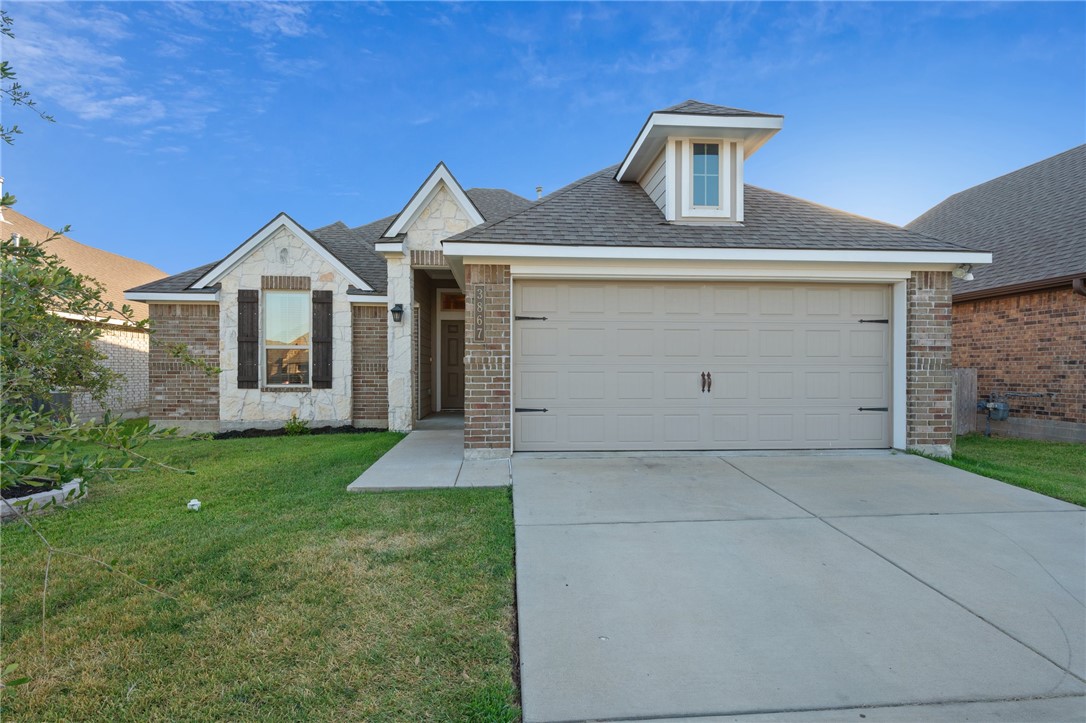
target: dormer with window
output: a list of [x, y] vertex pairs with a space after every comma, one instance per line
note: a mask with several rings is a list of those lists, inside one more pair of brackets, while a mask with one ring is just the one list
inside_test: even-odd
[[618, 181], [639, 183], [660, 209], [667, 221], [677, 223], [695, 223], [738, 224], [743, 222], [743, 169], [745, 161], [782, 127], [783, 117], [702, 103], [691, 100], [651, 114], [616, 174]]

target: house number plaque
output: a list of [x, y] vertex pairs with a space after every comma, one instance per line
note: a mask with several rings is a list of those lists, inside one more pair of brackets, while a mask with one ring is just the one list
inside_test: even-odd
[[474, 289], [473, 308], [473, 317], [474, 339], [477, 343], [485, 341], [485, 290], [484, 286], [480, 285]]

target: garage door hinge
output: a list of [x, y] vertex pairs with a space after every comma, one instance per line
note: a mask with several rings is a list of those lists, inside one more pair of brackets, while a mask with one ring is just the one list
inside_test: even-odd
[[886, 319], [860, 319], [858, 323], [871, 323], [888, 324], [890, 320]]
[[514, 320], [538, 320], [543, 321], [547, 320], [547, 317], [543, 317], [523, 316], [518, 315], [514, 316]]
[[543, 413], [550, 411], [546, 408], [524, 408], [518, 407], [513, 410], [516, 412], [545, 412]]
[[880, 411], [884, 412], [888, 411], [888, 407], [859, 407], [857, 411]]

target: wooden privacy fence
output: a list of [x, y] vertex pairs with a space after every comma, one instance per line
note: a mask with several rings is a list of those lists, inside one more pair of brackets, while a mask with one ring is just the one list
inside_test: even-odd
[[976, 413], [977, 397], [977, 370], [973, 368], [953, 368], [954, 423], [956, 435], [972, 433], [977, 431]]

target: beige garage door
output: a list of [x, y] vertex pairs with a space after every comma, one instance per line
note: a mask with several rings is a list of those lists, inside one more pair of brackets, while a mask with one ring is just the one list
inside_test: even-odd
[[890, 288], [883, 285], [834, 285], [517, 281], [514, 286], [514, 444], [517, 451], [889, 448], [890, 330]]

